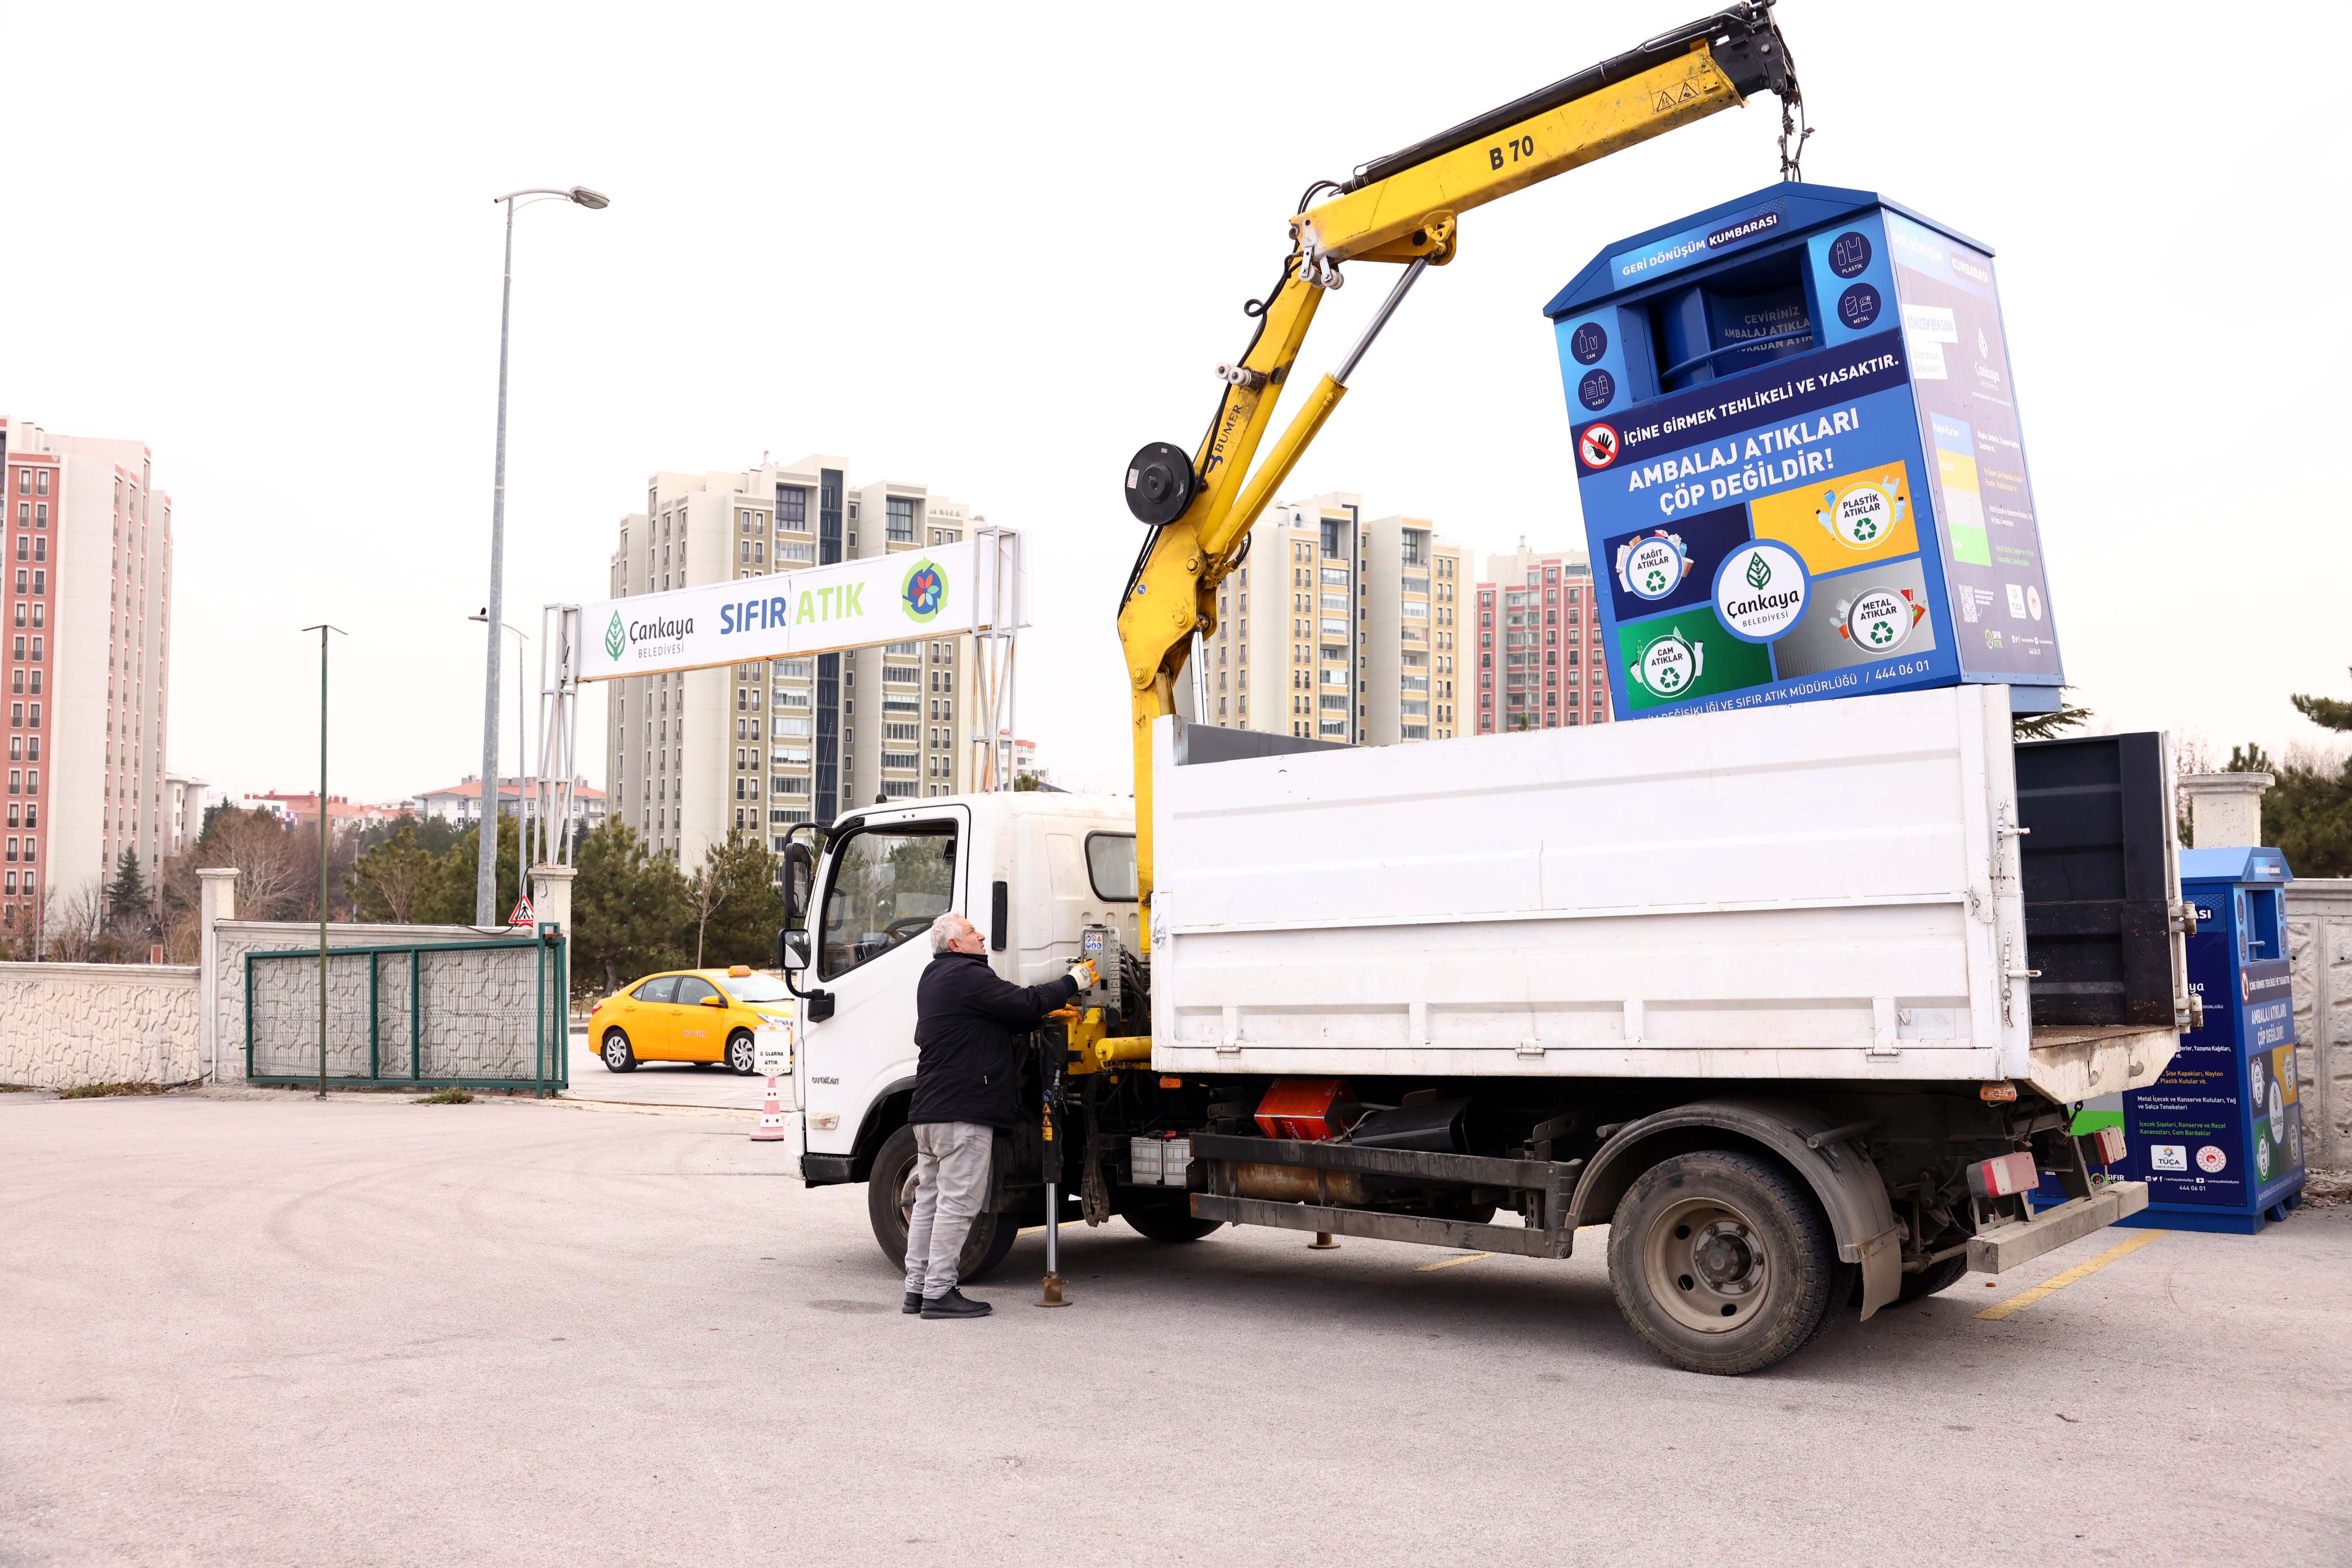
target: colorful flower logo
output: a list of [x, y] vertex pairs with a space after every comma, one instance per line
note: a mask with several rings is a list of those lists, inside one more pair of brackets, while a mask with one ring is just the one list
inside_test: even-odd
[[918, 561], [908, 572], [902, 583], [901, 602], [908, 617], [918, 624], [927, 624], [935, 619], [943, 606], [947, 592], [947, 584], [943, 570], [927, 558]]

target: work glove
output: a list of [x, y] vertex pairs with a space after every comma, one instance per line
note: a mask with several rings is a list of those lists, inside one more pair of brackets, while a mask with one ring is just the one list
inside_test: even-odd
[[1069, 972], [1069, 976], [1077, 991], [1082, 992], [1094, 988], [1099, 982], [1099, 977], [1095, 964], [1091, 961], [1082, 960], [1073, 964]]

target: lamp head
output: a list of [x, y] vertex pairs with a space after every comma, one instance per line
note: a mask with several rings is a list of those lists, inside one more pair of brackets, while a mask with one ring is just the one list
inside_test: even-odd
[[592, 210], [600, 210], [609, 205], [609, 196], [585, 186], [573, 186], [569, 193], [569, 198], [576, 204]]

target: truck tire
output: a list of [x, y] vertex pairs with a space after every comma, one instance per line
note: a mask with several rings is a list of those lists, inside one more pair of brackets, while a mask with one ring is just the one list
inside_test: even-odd
[[1844, 1286], [1829, 1224], [1813, 1197], [1792, 1173], [1755, 1155], [1705, 1149], [1670, 1158], [1643, 1172], [1628, 1188], [1614, 1215], [1609, 1246], [1610, 1276], [1622, 1311], [1637, 1332], [1667, 1360], [1692, 1371], [1730, 1376], [1769, 1367], [1806, 1344], [1821, 1328], [1836, 1287]]
[[1930, 1265], [1926, 1270], [1904, 1276], [1895, 1304], [1908, 1304], [1942, 1291], [1958, 1281], [1969, 1270], [1967, 1254], [1961, 1254]]
[[[896, 1268], [905, 1267], [908, 1224], [914, 1195], [915, 1140], [912, 1126], [901, 1126], [886, 1139], [875, 1157], [868, 1184], [869, 1221], [877, 1245]], [[1016, 1240], [1018, 1226], [1012, 1217], [983, 1212], [975, 1215], [959, 1259], [959, 1283], [977, 1283], [1002, 1263]]]
[[[1888, 1307], [1910, 1304], [1948, 1289], [1969, 1271], [1965, 1254], [1942, 1260], [1919, 1272], [1904, 1274], [1897, 1297]], [[1858, 1309], [1861, 1303], [1861, 1282], [1857, 1272], [1847, 1298], [1847, 1305]]]
[[1188, 1243], [1203, 1238], [1220, 1227], [1222, 1221], [1198, 1219], [1190, 1214], [1188, 1205], [1181, 1204], [1157, 1204], [1132, 1209], [1122, 1209], [1120, 1217], [1139, 1235], [1155, 1242], [1171, 1244]]

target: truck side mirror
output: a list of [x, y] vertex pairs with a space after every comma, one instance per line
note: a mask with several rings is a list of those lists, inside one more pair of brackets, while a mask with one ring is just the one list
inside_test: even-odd
[[808, 846], [795, 839], [787, 844], [781, 865], [781, 878], [786, 925], [792, 927], [802, 925], [807, 911], [815, 872], [814, 858]]
[[803, 929], [787, 928], [779, 933], [778, 954], [779, 967], [788, 972], [797, 973], [807, 968], [811, 961], [809, 933]]

